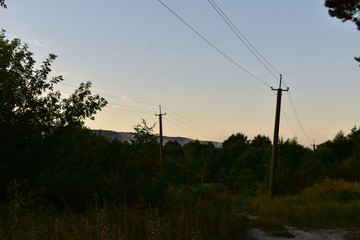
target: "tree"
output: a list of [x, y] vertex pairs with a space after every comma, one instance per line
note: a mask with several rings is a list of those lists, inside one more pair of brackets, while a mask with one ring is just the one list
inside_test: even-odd
[[238, 134], [232, 134], [229, 138], [224, 141], [222, 145], [224, 149], [225, 148], [228, 147], [232, 145], [237, 144], [244, 145], [244, 146], [249, 144], [249, 141], [247, 136], [241, 133], [236, 133]]
[[62, 99], [60, 92], [55, 90], [54, 86], [58, 83], [63, 80], [62, 76], [56, 76], [49, 80], [48, 77], [51, 71], [51, 65], [57, 56], [52, 54], [48, 57], [38, 69], [36, 67], [36, 62], [33, 58], [33, 53], [29, 52], [27, 44], [22, 44], [19, 39], [14, 39], [10, 41], [6, 39], [4, 29], [0, 33], [0, 126], [1, 130], [8, 131], [22, 130], [23, 138], [29, 139], [31, 135], [45, 135], [53, 130], [53, 128], [64, 126], [82, 126], [86, 118], [94, 119], [93, 115], [107, 104], [106, 100], [98, 95], [92, 95], [90, 91], [91, 83], [80, 84], [78, 89], [66, 99]]
[[142, 122], [132, 127], [135, 131], [131, 140], [131, 149], [132, 155], [126, 166], [127, 169], [125, 178], [127, 183], [125, 189], [128, 200], [129, 198], [136, 199], [141, 202], [143, 200], [154, 202], [158, 199], [156, 195], [157, 190], [154, 190], [158, 185], [154, 183], [158, 178], [160, 168], [158, 154], [159, 145], [158, 145], [154, 131], [155, 124], [149, 126], [144, 118], [140, 120]]
[[340, 19], [343, 21], [353, 21], [357, 26], [360, 31], [360, 1], [358, 0], [326, 0], [325, 5], [325, 6], [329, 8], [329, 15]]
[[155, 124], [151, 125], [153, 126], [148, 126], [145, 119], [142, 118], [140, 123], [134, 126], [133, 127], [133, 128], [135, 132], [133, 135], [133, 137], [131, 139], [131, 143], [135, 145], [139, 145], [153, 143], [155, 142], [156, 144], [156, 137], [154, 134], [154, 130]]
[[[343, 21], [343, 22], [347, 21], [351, 21], [355, 23], [357, 26], [358, 30], [360, 30], [360, 0], [326, 0], [325, 2], [325, 6], [329, 8], [329, 14], [331, 17], [335, 17]], [[356, 61], [360, 62], [360, 57], [355, 57]]]
[[279, 143], [279, 154], [277, 176], [276, 175], [277, 183], [277, 190], [281, 193], [295, 193], [301, 190], [299, 185], [298, 178], [298, 172], [301, 162], [305, 155], [310, 150], [306, 148], [298, 143], [296, 138], [292, 139], [288, 139], [285, 141], [281, 140]]
[[6, 3], [5, 5], [5, 0], [0, 0], [0, 7], [7, 8]]
[[55, 90], [55, 85], [64, 79], [60, 76], [56, 76], [49, 79], [52, 63], [56, 59], [56, 55], [50, 54], [40, 67], [36, 68], [36, 62], [33, 58], [33, 53], [29, 51], [27, 44], [23, 44], [19, 39], [7, 40], [3, 29], [0, 33], [0, 134], [0, 192], [8, 183], [11, 179], [28, 179], [33, 177], [38, 169], [42, 147], [47, 139], [60, 129], [64, 128], [83, 127], [85, 118], [93, 119], [97, 111], [102, 109], [107, 104], [106, 100], [98, 95], [92, 95], [90, 91], [91, 83], [80, 84], [79, 88], [67, 98], [62, 98], [61, 93]]

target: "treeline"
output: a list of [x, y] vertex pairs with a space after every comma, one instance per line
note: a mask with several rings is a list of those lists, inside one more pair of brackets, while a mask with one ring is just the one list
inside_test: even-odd
[[[91, 130], [81, 127], [62, 127], [37, 142], [31, 142], [11, 148], [1, 147], [2, 154], [0, 170], [2, 200], [6, 201], [12, 197], [14, 185], [18, 183], [19, 191], [28, 202], [35, 204], [50, 204], [57, 207], [82, 210], [88, 207], [99, 207], [105, 204], [122, 203], [130, 206], [145, 207], [149, 205], [161, 207], [172, 201], [176, 194], [185, 191], [200, 191], [201, 186], [212, 185], [235, 194], [252, 195], [259, 191], [266, 191], [269, 177], [271, 154], [271, 142], [268, 137], [259, 135], [251, 139], [240, 133], [232, 135], [225, 141], [220, 149], [211, 144], [202, 144], [198, 141], [188, 143], [183, 146], [176, 142], [167, 142], [164, 147], [164, 162], [159, 161], [159, 144], [145, 121], [137, 125], [137, 131], [131, 143], [114, 140], [110, 141], [102, 136], [94, 134]], [[350, 134], [346, 135], [341, 132], [332, 140], [319, 145], [315, 151], [305, 148], [294, 140], [281, 140], [279, 144], [279, 157], [276, 180], [276, 194], [294, 194], [315, 183], [327, 178], [342, 179], [350, 181], [360, 181], [360, 129], [353, 128]]]

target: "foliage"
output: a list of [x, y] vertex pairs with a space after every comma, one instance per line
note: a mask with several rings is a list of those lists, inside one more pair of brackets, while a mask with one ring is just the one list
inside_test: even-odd
[[330, 16], [338, 18], [343, 21], [350, 21], [354, 22], [357, 26], [360, 31], [360, 1], [358, 0], [326, 0], [325, 2], [325, 6], [329, 8], [329, 14]]
[[[50, 152], [45, 158], [43, 153], [47, 151], [44, 147], [55, 134], [68, 128], [73, 129], [82, 128], [86, 118], [93, 119], [93, 115], [107, 104], [105, 99], [97, 95], [92, 95], [90, 91], [91, 83], [80, 84], [79, 88], [67, 98], [61, 98], [60, 92], [55, 90], [56, 84], [63, 80], [61, 76], [56, 76], [49, 79], [52, 63], [57, 57], [51, 53], [39, 68], [36, 67], [36, 62], [33, 58], [33, 54], [29, 50], [27, 44], [22, 44], [19, 39], [8, 40], [5, 35], [5, 31], [1, 31], [0, 37], [0, 153], [2, 157], [0, 163], [0, 189], [3, 197], [4, 190], [9, 182], [14, 179], [28, 182], [32, 187], [36, 185], [36, 179], [39, 173], [47, 167], [52, 157], [57, 158]], [[64, 151], [64, 148], [59, 148], [59, 151]]]
[[142, 118], [140, 123], [134, 126], [133, 125], [134, 132], [133, 136], [131, 140], [131, 143], [137, 145], [146, 144], [150, 144], [154, 142], [156, 142], [156, 138], [154, 134], [154, 130], [155, 124], [151, 125], [153, 126], [148, 126], [145, 119]]
[[5, 35], [5, 31], [1, 31], [0, 37], [0, 126], [3, 133], [20, 136], [23, 140], [35, 137], [40, 138], [45, 134], [49, 134], [55, 127], [83, 125], [84, 119], [88, 118], [93, 119], [93, 115], [107, 104], [106, 100], [97, 95], [91, 95], [90, 88], [92, 83], [81, 84], [77, 90], [66, 99], [62, 99], [60, 92], [54, 89], [55, 85], [64, 79], [60, 76], [52, 77], [49, 81], [48, 77], [51, 71], [51, 65], [56, 58], [56, 55], [50, 54], [49, 56], [37, 70], [36, 66], [36, 62], [33, 58], [33, 53], [29, 52], [27, 44], [22, 44], [19, 39], [7, 40]]
[[199, 240], [206, 239], [240, 239], [249, 224], [244, 216], [238, 214], [238, 201], [227, 195], [210, 194], [208, 189], [208, 193], [211, 197], [204, 199], [195, 191], [188, 194], [181, 194], [181, 201], [168, 206], [165, 212], [158, 208], [150, 206], [143, 208], [131, 208], [123, 204], [105, 206], [101, 208], [89, 208], [80, 214], [70, 211], [57, 212], [52, 209], [41, 209], [34, 207], [28, 210], [25, 204], [17, 208], [17, 214], [13, 205], [1, 206], [0, 217], [0, 233], [1, 239], [107, 239], [177, 239], [182, 240], [195, 239]]
[[6, 3], [5, 5], [5, 0], [0, 0], [0, 7], [7, 8]]
[[280, 197], [271, 198], [265, 195], [259, 195], [253, 198], [249, 198], [247, 204], [249, 213], [258, 216], [259, 218], [254, 225], [269, 226], [290, 225], [299, 227], [316, 228], [334, 228], [357, 229], [360, 223], [360, 187], [359, 183], [352, 183], [341, 181], [327, 179], [314, 185], [314, 186], [307, 188], [299, 194]]
[[[351, 21], [355, 23], [357, 26], [358, 30], [360, 30], [360, 1], [358, 0], [326, 0], [325, 2], [325, 6], [329, 8], [329, 15], [333, 17], [335, 17], [343, 21], [343, 22], [347, 21]], [[360, 62], [360, 57], [355, 57], [356, 61]]]
[[80, 214], [70, 210], [62, 211], [56, 211], [51, 207], [41, 208], [28, 205], [29, 198], [24, 198], [24, 193], [21, 186], [18, 182], [13, 182], [9, 188], [12, 200], [6, 205], [0, 205], [0, 234], [2, 239], [146, 239], [209, 239], [247, 239], [244, 234], [247, 229], [253, 227], [260, 227], [273, 234], [285, 236], [290, 236], [282, 226], [286, 225], [295, 226], [299, 228], [342, 228], [350, 230], [357, 229], [360, 223], [360, 187], [358, 183], [352, 183], [328, 179], [313, 186], [296, 195], [272, 198], [266, 195], [259, 194], [253, 197], [246, 198], [233, 196], [219, 184], [208, 184], [191, 187], [187, 186], [168, 189], [167, 196], [166, 209], [157, 208], [150, 205], [144, 208], [131, 207], [121, 204], [109, 204], [99, 208], [91, 207]]

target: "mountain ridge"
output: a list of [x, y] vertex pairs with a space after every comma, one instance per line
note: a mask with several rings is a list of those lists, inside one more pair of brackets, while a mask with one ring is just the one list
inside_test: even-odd
[[[109, 139], [110, 140], [116, 139], [120, 141], [125, 141], [130, 142], [131, 138], [132, 137], [134, 133], [128, 132], [119, 132], [110, 130], [106, 130], [97, 129], [93, 130], [92, 131]], [[198, 141], [193, 139], [184, 137], [175, 137], [163, 136], [163, 140], [164, 144], [169, 141], [175, 141], [182, 145], [183, 145], [190, 142], [196, 141]], [[202, 144], [206, 144], [210, 143], [214, 144], [215, 147], [221, 147], [222, 143], [220, 142], [213, 141], [209, 141], [197, 140]], [[158, 134], [156, 138], [159, 138]]]

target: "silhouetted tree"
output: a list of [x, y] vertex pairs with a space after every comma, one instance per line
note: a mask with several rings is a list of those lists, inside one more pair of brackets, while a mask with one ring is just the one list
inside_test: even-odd
[[36, 62], [33, 58], [33, 54], [28, 49], [27, 44], [22, 44], [19, 39], [7, 40], [4, 29], [0, 34], [0, 147], [0, 187], [4, 187], [11, 179], [28, 179], [36, 173], [36, 170], [39, 165], [40, 153], [41, 147], [47, 137], [51, 135], [55, 130], [66, 126], [73, 127], [82, 127], [86, 118], [93, 119], [94, 114], [107, 104], [106, 100], [97, 95], [92, 95], [90, 91], [91, 83], [80, 84], [78, 89], [66, 99], [62, 98], [60, 92], [55, 90], [54, 86], [58, 83], [63, 80], [61, 76], [55, 76], [50, 79], [48, 78], [51, 71], [51, 64], [57, 57], [51, 53], [39, 68], [36, 67]]
[[127, 171], [126, 174], [126, 182], [127, 180], [126, 189], [128, 196], [137, 201], [153, 202], [157, 201], [154, 189], [156, 186], [155, 182], [159, 174], [160, 170], [158, 145], [154, 131], [155, 124], [149, 126], [143, 118], [141, 122], [133, 127], [134, 131], [135, 131], [131, 140], [131, 149], [132, 155], [126, 166]]
[[292, 139], [288, 139], [285, 141], [281, 140], [279, 144], [279, 153], [277, 173], [277, 183], [276, 183], [278, 191], [282, 193], [297, 193], [300, 189], [298, 183], [298, 170], [302, 160], [309, 149], [305, 148], [297, 142], [296, 138]]
[[0, 123], [2, 130], [6, 130], [11, 129], [11, 134], [14, 134], [15, 129], [21, 129], [21, 133], [17, 136], [29, 139], [33, 135], [45, 135], [52, 131], [53, 127], [83, 125], [85, 118], [93, 119], [94, 114], [107, 104], [106, 100], [98, 95], [91, 95], [90, 89], [91, 83], [80, 84], [79, 88], [66, 99], [62, 99], [59, 91], [54, 90], [54, 86], [58, 83], [63, 80], [62, 76], [52, 77], [49, 81], [48, 76], [51, 71], [51, 64], [56, 59], [56, 55], [50, 54], [38, 70], [35, 66], [36, 63], [26, 44], [22, 44], [19, 39], [14, 39], [10, 41], [5, 38], [5, 31], [0, 32]]
[[68, 127], [57, 128], [52, 135], [48, 137], [43, 145], [40, 157], [42, 159], [41, 163], [33, 173], [35, 180], [34, 187], [41, 187], [47, 189], [47, 199], [53, 203], [60, 207], [69, 207], [80, 210], [84, 210], [89, 203], [94, 204], [97, 198], [101, 204], [105, 196], [107, 196], [104, 190], [107, 189], [107, 178], [105, 166], [105, 160], [106, 152], [110, 143], [102, 136], [94, 134], [91, 130], [79, 127]]
[[6, 3], [5, 5], [5, 0], [0, 0], [0, 7], [7, 8]]
[[239, 171], [243, 170], [242, 169], [241, 162], [242, 161], [241, 157], [246, 151], [250, 145], [250, 141], [247, 136], [241, 133], [236, 133], [238, 134], [233, 134], [227, 139], [223, 142], [222, 147], [217, 156], [218, 166], [219, 171], [216, 177], [220, 182], [228, 185], [234, 192], [236, 189], [237, 179], [239, 175]]
[[148, 126], [145, 119], [142, 119], [141, 123], [137, 124], [138, 125], [133, 126], [134, 132], [135, 131], [130, 141], [132, 146], [134, 150], [135, 157], [142, 163], [146, 170], [150, 170], [155, 164], [157, 158], [158, 160], [158, 152], [156, 148], [158, 144], [156, 140], [156, 135], [155, 137], [154, 130], [155, 124]]
[[[354, 22], [357, 26], [358, 30], [360, 30], [360, 1], [358, 0], [326, 0], [325, 2], [325, 6], [329, 8], [329, 14], [330, 16], [338, 18], [344, 22], [346, 21], [350, 21]], [[360, 57], [355, 57], [356, 61], [360, 62]]]
[[185, 179], [183, 174], [180, 170], [181, 166], [181, 163], [184, 157], [184, 150], [181, 144], [176, 141], [169, 141], [165, 143], [164, 148], [164, 152], [165, 166], [164, 170], [168, 180], [170, 184], [174, 185], [175, 186], [185, 183]]

